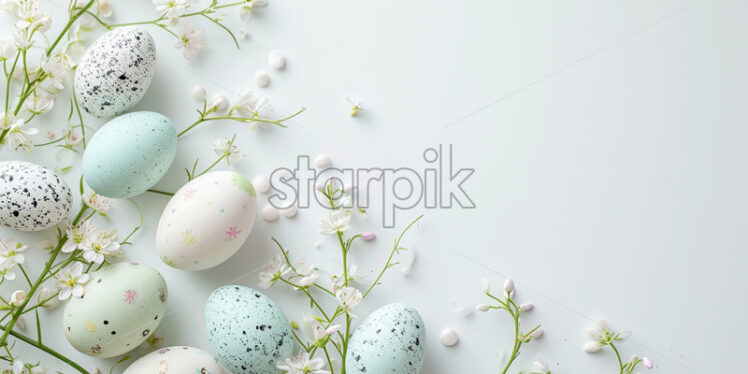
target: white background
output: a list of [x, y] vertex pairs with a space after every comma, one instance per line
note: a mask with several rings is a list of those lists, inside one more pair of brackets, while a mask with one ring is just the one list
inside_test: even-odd
[[[160, 53], [156, 75], [147, 96], [135, 109], [161, 111], [181, 129], [196, 119], [189, 92], [194, 84], [205, 84], [211, 93], [249, 87], [270, 98], [280, 115], [308, 107], [287, 129], [250, 130], [232, 122], [204, 125], [182, 139], [174, 167], [157, 188], [174, 191], [185, 181], [183, 169], [200, 156], [204, 166], [213, 156], [210, 145], [215, 137], [236, 135], [246, 158], [236, 168], [251, 178], [280, 166], [294, 166], [296, 155], [328, 153], [337, 167], [427, 167], [420, 154], [428, 147], [453, 144], [455, 166], [477, 170], [465, 186], [477, 209], [413, 209], [398, 214], [398, 226], [425, 212], [423, 223], [407, 237], [404, 245], [417, 248], [418, 258], [408, 279], [394, 270], [358, 313], [362, 316], [382, 304], [399, 301], [415, 305], [426, 321], [428, 336], [424, 373], [496, 373], [500, 354], [510, 348], [509, 317], [495, 312], [460, 318], [454, 309], [487, 301], [480, 293], [480, 277], [489, 276], [497, 290], [507, 275], [517, 281], [519, 299], [536, 303], [524, 324], [543, 323], [546, 334], [541, 341], [526, 346], [515, 370], [527, 369], [538, 354], [550, 361], [554, 373], [617, 373], [612, 352], [590, 356], [580, 350], [586, 339], [584, 329], [596, 318], [608, 318], [613, 328], [633, 330], [633, 337], [621, 345], [624, 356], [647, 355], [656, 363], [656, 373], [741, 372], [747, 285], [745, 277], [748, 170], [745, 166], [747, 133], [745, 107], [748, 80], [748, 34], [744, 23], [748, 3], [737, 0], [590, 1], [273, 1], [244, 25], [231, 10], [226, 22], [233, 29], [246, 28], [251, 36], [237, 52], [224, 32], [206, 22], [209, 45], [197, 61], [184, 62], [170, 35], [150, 27]], [[302, 210], [296, 219], [269, 223], [259, 220], [247, 244], [228, 264], [200, 273], [179, 272], [162, 264], [154, 251], [155, 226], [167, 198], [150, 194], [135, 199], [145, 210], [145, 227], [125, 257], [157, 267], [169, 282], [169, 315], [157, 332], [168, 345], [190, 345], [210, 350], [204, 330], [202, 311], [206, 296], [217, 286], [233, 282], [256, 286], [256, 270], [273, 255], [272, 236], [319, 266], [334, 271], [338, 252], [332, 239], [314, 249], [321, 209]], [[375, 204], [366, 220], [357, 219], [356, 229], [377, 232], [378, 240], [358, 246], [356, 257], [365, 270], [381, 264], [396, 231], [381, 229], [381, 208]], [[113, 360], [94, 360], [74, 351], [62, 337], [61, 310], [44, 313], [45, 341], [79, 361], [108, 370]], [[116, 22], [126, 22], [156, 16], [149, 1], [113, 1]], [[279, 287], [267, 291], [291, 319], [299, 320], [307, 304], [293, 291]], [[124, 232], [138, 222], [133, 206], [122, 200], [110, 222]], [[1, 159], [30, 159], [55, 168], [54, 150], [41, 148], [32, 157], [2, 150]], [[68, 103], [60, 98], [56, 110], [36, 123], [43, 128], [62, 128]], [[288, 68], [278, 73], [267, 66], [267, 53], [277, 48], [288, 57]], [[454, 327], [462, 339], [456, 348], [441, 347], [437, 336], [444, 327]], [[72, 371], [19, 343], [27, 361], [43, 359], [48, 368]], [[344, 93], [363, 99], [365, 112], [350, 119]], [[251, 76], [259, 69], [270, 71], [273, 83], [265, 89], [253, 87]], [[0, 233], [35, 245], [45, 236], [18, 234], [2, 228]], [[56, 15], [59, 28], [63, 0], [44, 3]], [[3, 296], [24, 285], [20, 280], [3, 288]], [[67, 174], [70, 185], [77, 185], [79, 169]], [[34, 249], [29, 262], [41, 263], [40, 249]], [[87, 117], [87, 123], [95, 127], [103, 122]]]

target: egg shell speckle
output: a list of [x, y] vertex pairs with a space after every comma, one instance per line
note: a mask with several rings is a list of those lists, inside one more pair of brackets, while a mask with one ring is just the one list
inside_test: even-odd
[[230, 374], [222, 368], [215, 358], [208, 353], [200, 349], [184, 346], [176, 346], [160, 349], [142, 357], [130, 365], [122, 374], [148, 374], [152, 373], [157, 374]]
[[63, 180], [52, 171], [39, 165], [22, 161], [5, 161], [0, 163], [0, 224], [20, 231], [37, 231], [46, 229], [56, 225], [67, 217], [71, 209], [73, 200], [71, 190]]
[[123, 198], [139, 195], [155, 185], [166, 173], [174, 160], [177, 149], [177, 133], [171, 121], [166, 117], [158, 113], [145, 111], [129, 113], [113, 119], [100, 128], [91, 139], [83, 155], [82, 164], [85, 181], [97, 193], [110, 198]]
[[94, 42], [84, 54], [76, 70], [74, 81], [75, 92], [79, 104], [85, 111], [94, 116], [101, 118], [113, 116], [124, 112], [140, 101], [147, 91], [155, 71], [156, 53], [155, 44], [150, 34], [142, 28], [134, 26], [129, 26], [110, 31], [104, 34]]
[[394, 303], [382, 307], [373, 312], [355, 331], [349, 344], [349, 350], [346, 360], [346, 368], [348, 373], [355, 374], [389, 373], [398, 374], [418, 374], [422, 368], [424, 357], [425, 329], [423, 321], [418, 312], [412, 307], [399, 303]]
[[89, 282], [85, 284], [85, 295], [81, 298], [72, 298], [65, 307], [63, 321], [66, 339], [80, 352], [95, 357], [112, 357], [126, 353], [134, 349], [144, 342], [158, 326], [163, 318], [166, 310], [168, 292], [165, 280], [156, 270], [148, 266], [134, 263], [118, 263], [91, 274]]
[[223, 263], [236, 253], [246, 241], [254, 225], [257, 207], [257, 198], [252, 184], [241, 174], [231, 171], [218, 171], [205, 174], [191, 181], [178, 190], [166, 206], [160, 218], [156, 234], [156, 247], [161, 260], [175, 268], [194, 271], [207, 269]]
[[236, 285], [228, 285], [217, 289], [210, 295], [205, 309], [206, 327], [210, 342], [215, 351], [220, 362], [234, 374], [278, 374], [282, 372], [276, 367], [277, 362], [292, 355], [293, 345], [291, 326], [282, 311], [265, 295], [248, 287]]

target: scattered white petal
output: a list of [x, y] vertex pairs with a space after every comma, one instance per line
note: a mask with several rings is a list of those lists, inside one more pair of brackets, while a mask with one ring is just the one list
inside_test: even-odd
[[454, 329], [448, 328], [443, 330], [442, 331], [440, 335], [440, 341], [442, 345], [449, 347], [455, 346], [458, 343], [459, 339], [457, 333]]
[[296, 205], [292, 205], [282, 210], [282, 213], [284, 217], [288, 218], [292, 218], [296, 216], [298, 212], [297, 206]]
[[264, 194], [268, 193], [270, 190], [270, 184], [269, 180], [266, 176], [262, 175], [255, 177], [253, 181], [252, 182], [253, 186], [258, 193]]
[[318, 169], [325, 169], [330, 167], [331, 165], [331, 161], [330, 157], [325, 154], [319, 154], [315, 159], [315, 164]]
[[275, 221], [279, 218], [279, 212], [276, 208], [271, 205], [267, 205], [263, 208], [262, 213], [262, 218], [266, 221], [270, 222]]
[[316, 241], [314, 244], [315, 248], [320, 248], [322, 246], [322, 242], [320, 241]]
[[259, 71], [255, 73], [254, 78], [256, 84], [260, 87], [266, 87], [269, 85], [270, 81], [270, 77], [266, 72], [262, 71]]
[[280, 70], [284, 68], [286, 64], [286, 61], [284, 56], [280, 51], [276, 50], [272, 51], [271, 51], [268, 57], [268, 62], [269, 66], [275, 69]]

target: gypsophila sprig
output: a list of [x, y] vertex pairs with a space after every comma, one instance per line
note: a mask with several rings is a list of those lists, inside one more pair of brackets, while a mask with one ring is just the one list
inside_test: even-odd
[[[357, 265], [351, 260], [351, 251], [356, 240], [362, 238], [361, 234], [346, 236], [351, 229], [352, 207], [344, 205], [350, 203], [351, 188], [346, 192], [343, 187], [333, 181], [329, 181], [318, 190], [327, 200], [331, 210], [327, 218], [322, 220], [320, 233], [334, 237], [340, 245], [341, 269], [329, 276], [329, 285], [320, 280], [320, 270], [311, 261], [304, 259], [293, 261], [290, 253], [277, 240], [273, 239], [280, 252], [259, 274], [260, 286], [265, 288], [279, 284], [289, 286], [292, 290], [302, 293], [309, 300], [311, 311], [303, 315], [302, 323], [292, 322], [295, 339], [302, 348], [297, 356], [278, 362], [277, 367], [287, 373], [336, 373], [336, 364], [341, 373], [345, 373], [345, 363], [348, 352], [348, 345], [352, 335], [352, 322], [356, 317], [355, 310], [380, 282], [385, 272], [397, 264], [395, 256], [406, 249], [399, 245], [405, 233], [422, 217], [417, 218], [406, 227], [397, 238], [384, 264], [375, 279], [367, 285], [362, 282], [365, 277], [358, 275]], [[322, 297], [329, 299], [332, 303], [320, 301]], [[335, 305], [327, 308], [322, 305]]]
[[[521, 316], [533, 309], [533, 305], [528, 303], [522, 304], [515, 303], [516, 295], [515, 284], [511, 279], [507, 279], [504, 284], [503, 290], [503, 295], [499, 296], [491, 293], [491, 288], [489, 280], [485, 278], [481, 280], [481, 286], [482, 292], [492, 300], [492, 304], [480, 304], [475, 309], [480, 312], [487, 312], [493, 310], [502, 310], [507, 312], [512, 318], [514, 323], [513, 344], [512, 348], [503, 368], [499, 373], [506, 374], [512, 365], [520, 354], [522, 346], [542, 337], [543, 331], [540, 324], [527, 331], [521, 330]], [[550, 374], [550, 370], [541, 374]]]
[[610, 347], [615, 354], [619, 369], [619, 374], [632, 374], [639, 364], [651, 370], [654, 366], [650, 359], [645, 357], [632, 356], [629, 360], [624, 362], [616, 344], [630, 337], [631, 331], [624, 331], [618, 332], [610, 330], [605, 320], [598, 320], [594, 327], [588, 327], [585, 331], [591, 340], [583, 346], [583, 350], [587, 353], [593, 354], [601, 351], [606, 347]]
[[288, 127], [283, 123], [288, 121], [300, 114], [306, 109], [304, 107], [292, 114], [280, 119], [273, 119], [275, 114], [267, 98], [256, 98], [250, 90], [238, 90], [233, 105], [227, 96], [221, 93], [214, 94], [209, 100], [204, 86], [197, 86], [193, 89], [191, 94], [193, 98], [202, 103], [202, 108], [196, 109], [200, 117], [185, 129], [178, 134], [181, 137], [200, 124], [212, 121], [227, 120], [249, 125], [251, 129], [263, 124], [270, 124], [282, 127]]

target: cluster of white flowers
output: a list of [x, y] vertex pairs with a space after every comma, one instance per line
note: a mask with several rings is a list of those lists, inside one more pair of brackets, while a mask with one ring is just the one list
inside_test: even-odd
[[615, 347], [615, 343], [622, 341], [631, 336], [631, 332], [626, 330], [619, 332], [615, 332], [610, 330], [605, 320], [597, 320], [594, 327], [590, 327], [584, 330], [591, 340], [582, 347], [585, 352], [590, 354], [600, 352], [604, 347], [609, 346], [613, 347], [615, 353], [618, 357], [618, 361], [621, 373], [632, 373], [640, 362], [646, 369], [651, 369], [655, 366], [650, 359], [646, 357], [639, 357], [635, 355], [630, 358], [626, 363], [622, 362], [618, 351]]
[[276, 366], [281, 370], [285, 370], [286, 374], [329, 374], [329, 371], [323, 370], [325, 366], [323, 359], [319, 358], [315, 358], [311, 359], [309, 353], [302, 350], [297, 356], [288, 358]]
[[21, 359], [15, 358], [12, 363], [12, 374], [42, 374], [46, 373], [45, 367], [40, 364], [25, 364]]
[[259, 274], [260, 287], [266, 289], [272, 286], [276, 282], [280, 279], [284, 277], [290, 271], [290, 267], [286, 263], [284, 257], [280, 254], [276, 254], [271, 262], [265, 266]]
[[228, 165], [234, 164], [238, 162], [245, 157], [245, 154], [239, 151], [238, 147], [234, 145], [235, 136], [231, 138], [225, 137], [216, 139], [213, 144], [213, 151], [218, 155], [226, 158]]

